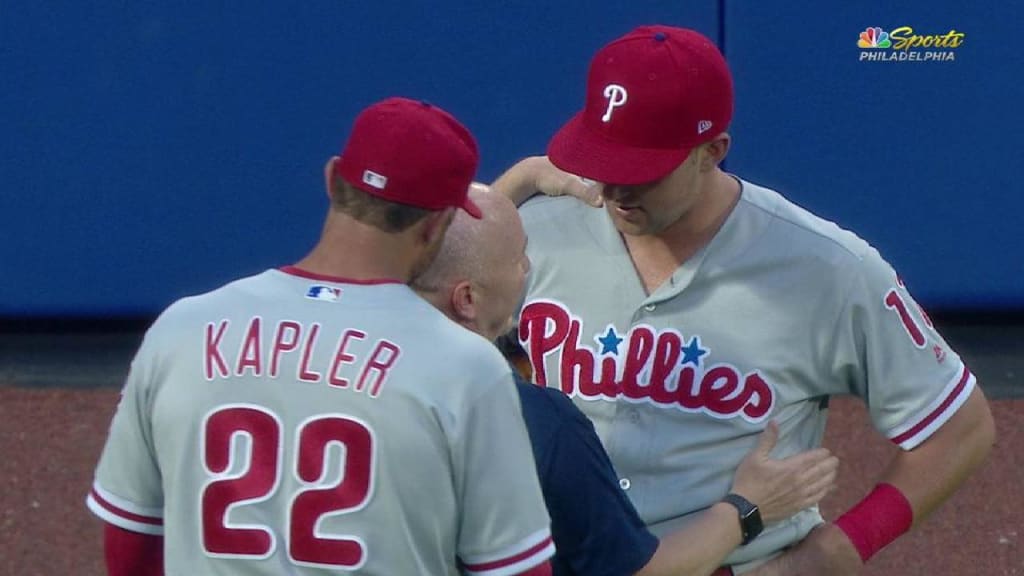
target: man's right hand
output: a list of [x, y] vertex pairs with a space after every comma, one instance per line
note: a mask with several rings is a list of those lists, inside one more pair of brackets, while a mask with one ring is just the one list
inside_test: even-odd
[[799, 511], [817, 503], [834, 488], [840, 460], [824, 448], [818, 448], [780, 459], [772, 459], [769, 454], [777, 443], [779, 432], [777, 423], [771, 421], [760, 435], [757, 446], [743, 458], [735, 474], [731, 491], [742, 496], [757, 505], [763, 522], [769, 523], [788, 518]]
[[604, 205], [600, 185], [583, 180], [577, 176], [561, 170], [552, 164], [547, 156], [533, 156], [522, 160], [509, 169], [491, 185], [491, 189], [506, 195], [518, 206], [531, 196], [538, 192], [551, 196], [573, 196], [592, 206], [599, 207]]

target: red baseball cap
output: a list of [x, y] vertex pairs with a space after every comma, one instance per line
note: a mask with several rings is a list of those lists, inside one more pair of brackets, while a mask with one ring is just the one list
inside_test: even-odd
[[357, 188], [369, 194], [394, 202], [432, 210], [458, 206], [477, 219], [483, 217], [480, 209], [468, 197], [468, 189], [473, 180], [479, 161], [477, 144], [469, 131], [449, 113], [429, 103], [395, 97], [371, 105], [360, 113], [355, 120], [347, 143], [336, 165], [336, 174]]
[[639, 27], [603, 47], [592, 60], [587, 83], [585, 107], [554, 135], [548, 146], [548, 156], [556, 166], [571, 173], [603, 183], [622, 184], [640, 184], [662, 179], [683, 162], [693, 148], [714, 138], [728, 127], [733, 114], [733, 87], [731, 75], [724, 57], [711, 40], [694, 30], [657, 25]]

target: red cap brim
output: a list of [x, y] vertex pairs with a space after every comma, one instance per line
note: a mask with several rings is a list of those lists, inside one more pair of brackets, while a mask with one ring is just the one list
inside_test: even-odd
[[611, 141], [586, 126], [582, 111], [568, 121], [551, 139], [547, 152], [550, 160], [559, 168], [575, 175], [606, 184], [642, 184], [659, 180], [669, 174], [685, 160], [692, 148], [672, 149], [631, 147]]

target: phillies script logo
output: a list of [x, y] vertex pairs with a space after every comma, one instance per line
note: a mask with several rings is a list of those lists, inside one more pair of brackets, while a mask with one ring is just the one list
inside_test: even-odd
[[529, 353], [537, 384], [547, 386], [549, 377], [543, 360], [550, 355], [557, 355], [561, 390], [568, 395], [591, 399], [623, 397], [628, 400], [675, 408], [689, 412], [703, 412], [718, 418], [740, 416], [751, 422], [760, 421], [770, 413], [774, 402], [773, 389], [757, 371], [744, 374], [733, 366], [722, 364], [703, 366], [702, 357], [711, 351], [702, 347], [698, 335], [686, 340], [675, 330], [658, 330], [646, 325], [636, 326], [622, 336], [610, 324], [604, 333], [592, 337], [600, 347], [581, 344], [581, 320], [560, 303], [540, 300], [531, 302], [523, 309], [519, 325], [519, 339]]

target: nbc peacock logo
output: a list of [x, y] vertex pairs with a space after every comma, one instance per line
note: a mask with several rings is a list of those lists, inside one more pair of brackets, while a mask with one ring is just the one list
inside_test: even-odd
[[857, 44], [859, 48], [887, 48], [891, 47], [891, 43], [888, 32], [879, 27], [869, 27], [860, 33]]

